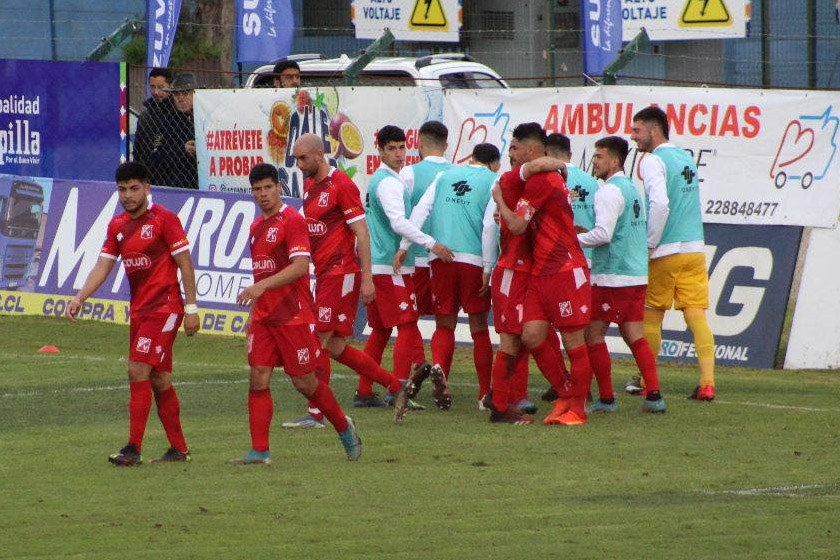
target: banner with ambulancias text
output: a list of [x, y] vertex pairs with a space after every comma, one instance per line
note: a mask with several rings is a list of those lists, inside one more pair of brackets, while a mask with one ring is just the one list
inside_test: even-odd
[[[840, 166], [838, 154], [840, 102], [836, 93], [813, 91], [778, 91], [629, 86], [606, 86], [551, 89], [482, 90], [478, 91], [452, 90], [444, 93], [444, 111], [454, 162], [466, 162], [475, 143], [491, 142], [506, 152], [515, 125], [535, 120], [549, 132], [560, 132], [570, 137], [574, 162], [588, 169], [595, 141], [603, 136], [618, 135], [630, 141], [634, 113], [654, 103], [668, 113], [671, 142], [688, 150], [696, 163], [705, 223], [784, 225], [834, 227], [840, 212]], [[643, 156], [632, 146], [624, 169], [641, 186], [638, 163]]]
[[278, 167], [287, 196], [301, 197], [304, 176], [296, 166], [292, 152], [295, 141], [304, 133], [315, 133], [323, 139], [325, 153], [333, 165], [347, 172], [364, 193], [369, 179], [380, 163], [375, 141], [377, 131], [387, 123], [404, 128], [407, 136], [407, 164], [419, 161], [417, 135], [417, 128], [428, 119], [442, 119], [440, 92], [429, 92], [421, 88], [371, 87], [363, 88], [341, 87], [318, 87], [297, 89], [198, 90], [195, 99], [195, 121], [199, 187], [204, 190], [234, 192], [249, 191], [248, 175], [254, 164], [268, 162]]

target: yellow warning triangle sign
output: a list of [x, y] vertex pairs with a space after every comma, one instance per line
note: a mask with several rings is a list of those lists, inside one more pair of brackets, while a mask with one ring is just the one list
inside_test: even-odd
[[415, 0], [415, 4], [409, 22], [409, 28], [413, 29], [417, 28], [421, 29], [448, 30], [448, 23], [441, 0]]
[[710, 26], [717, 27], [732, 25], [732, 19], [728, 10], [723, 0], [687, 0], [678, 24], [682, 27]]

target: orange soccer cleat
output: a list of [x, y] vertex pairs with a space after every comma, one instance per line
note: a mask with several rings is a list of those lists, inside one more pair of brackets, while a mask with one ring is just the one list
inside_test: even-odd
[[695, 400], [711, 402], [715, 399], [715, 387], [712, 385], [707, 385], [703, 386], [697, 386], [692, 393], [688, 398], [691, 400]]

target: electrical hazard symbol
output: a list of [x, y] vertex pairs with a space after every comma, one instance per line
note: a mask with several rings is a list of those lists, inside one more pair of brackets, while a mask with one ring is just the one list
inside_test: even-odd
[[679, 21], [679, 27], [712, 26], [719, 27], [732, 25], [732, 19], [728, 10], [723, 0], [687, 0]]
[[409, 23], [409, 29], [423, 29], [444, 30], [448, 30], [448, 23], [444, 9], [442, 4], [442, 0], [416, 0]]

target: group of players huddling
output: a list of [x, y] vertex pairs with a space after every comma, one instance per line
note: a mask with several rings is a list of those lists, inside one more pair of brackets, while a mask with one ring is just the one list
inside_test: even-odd
[[[520, 124], [513, 131], [508, 153], [512, 169], [498, 177], [501, 155], [496, 145], [477, 144], [467, 165], [456, 165], [445, 159], [448, 131], [442, 123], [430, 120], [419, 129], [420, 162], [405, 168], [406, 140], [404, 130], [388, 124], [377, 132], [380, 166], [371, 177], [364, 206], [353, 180], [327, 162], [321, 137], [305, 133], [293, 144], [293, 156], [306, 178], [301, 212], [284, 203], [276, 167], [259, 163], [250, 172], [251, 191], [261, 214], [249, 228], [254, 283], [236, 297], [251, 310], [246, 331], [250, 382], [248, 405], [251, 447], [237, 464], [270, 464], [269, 435], [274, 407], [269, 383], [274, 367], [283, 366], [294, 387], [310, 401], [307, 413], [283, 427], [320, 428], [332, 423], [349, 460], [360, 459], [362, 443], [352, 419], [344, 414], [329, 385], [331, 358], [360, 374], [354, 407], [394, 407], [394, 422], [402, 422], [408, 410], [425, 408], [414, 400], [425, 380], [430, 379], [434, 404], [443, 411], [453, 406], [447, 380], [452, 366], [458, 311], [467, 314], [478, 381], [478, 405], [493, 423], [530, 424], [538, 408], [527, 397], [529, 355], [552, 387], [542, 397], [554, 405], [543, 424], [584, 425], [589, 414], [617, 412], [605, 335], [609, 325], [615, 322], [641, 373], [626, 385], [627, 392], [643, 395], [642, 412], [665, 413], [656, 364], [664, 313], [672, 307], [681, 310], [693, 335], [701, 379], [690, 399], [714, 400], [714, 340], [705, 317], [708, 293], [697, 171], [690, 154], [668, 142], [669, 123], [663, 110], [650, 106], [634, 115], [632, 139], [644, 155], [639, 164], [645, 195], [623, 174], [629, 143], [616, 135], [595, 142], [591, 175], [571, 163], [570, 139], [558, 133], [548, 135], [537, 122]], [[119, 466], [138, 465], [153, 395], [170, 447], [156, 462], [189, 461], [190, 453], [181, 428], [178, 396], [170, 381], [173, 342], [181, 322], [188, 337], [199, 330], [194, 272], [184, 229], [175, 214], [150, 200], [149, 171], [139, 163], [124, 163], [116, 171], [117, 190], [124, 212], [111, 220], [99, 260], [66, 310], [72, 320], [121, 257], [131, 287], [128, 444], [108, 459]], [[359, 300], [366, 305], [370, 334], [363, 352], [349, 345]], [[431, 341], [431, 360], [427, 363], [417, 318], [434, 314], [436, 325]], [[392, 370], [381, 367], [382, 354], [396, 326]], [[500, 344], [494, 356], [487, 321], [491, 309]], [[593, 373], [599, 394], [587, 404]], [[309, 289], [310, 264], [314, 265], [315, 295]], [[387, 390], [383, 400], [372, 390], [375, 382]], [[184, 303], [177, 272], [182, 273]], [[561, 342], [570, 364], [566, 369]]]

